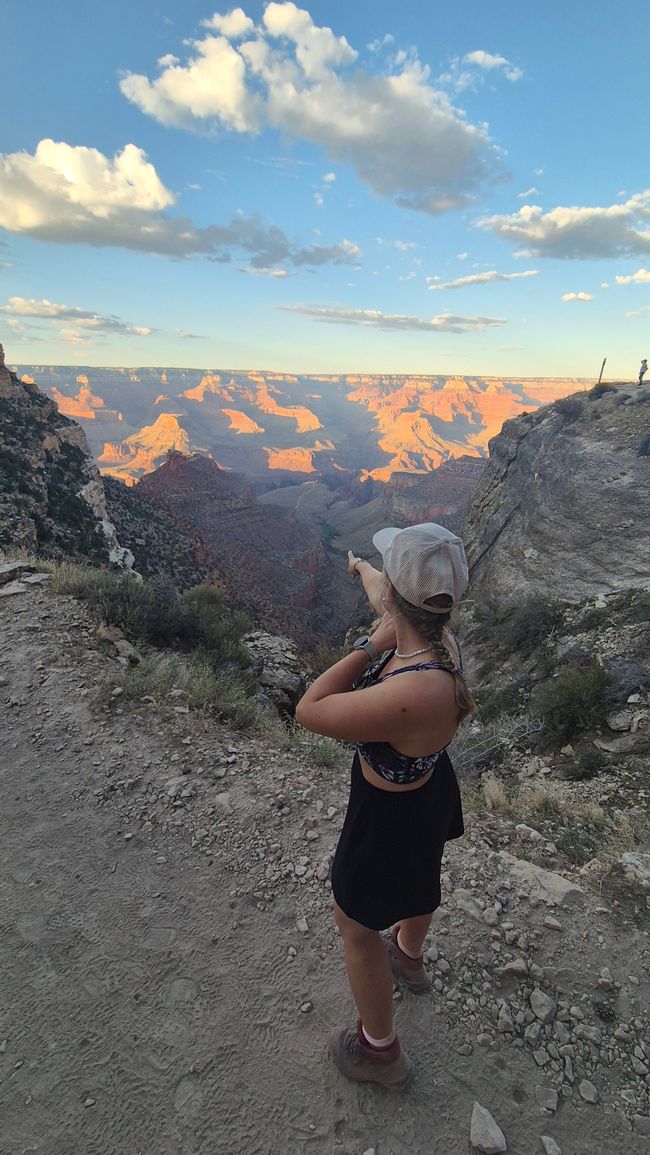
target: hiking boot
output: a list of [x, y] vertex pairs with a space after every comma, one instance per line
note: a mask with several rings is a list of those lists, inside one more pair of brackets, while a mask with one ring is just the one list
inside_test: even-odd
[[331, 1036], [329, 1044], [329, 1055], [341, 1073], [353, 1081], [376, 1083], [390, 1090], [403, 1090], [408, 1084], [413, 1074], [413, 1063], [401, 1048], [397, 1037], [389, 1047], [382, 1049], [373, 1048], [365, 1039], [362, 1032], [361, 1020], [358, 1019], [356, 1029], [348, 1028], [337, 1031]]
[[397, 940], [400, 924], [396, 924], [391, 930], [389, 935], [381, 935], [387, 949], [393, 976], [401, 982], [414, 994], [424, 994], [431, 988], [431, 981], [425, 969], [422, 955], [415, 959], [412, 958], [400, 949]]

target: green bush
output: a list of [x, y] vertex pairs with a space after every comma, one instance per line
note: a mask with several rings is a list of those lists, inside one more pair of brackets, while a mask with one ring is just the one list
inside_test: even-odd
[[574, 396], [569, 396], [558, 400], [554, 403], [554, 407], [562, 416], [567, 424], [572, 423], [579, 419], [583, 412], [583, 402], [578, 398]]
[[601, 381], [594, 386], [589, 392], [589, 398], [598, 399], [609, 393], [616, 393], [617, 391], [616, 386], [604, 381]]
[[606, 672], [596, 660], [587, 668], [573, 666], [565, 669], [556, 677], [542, 684], [535, 693], [534, 714], [544, 722], [543, 738], [544, 744], [565, 743], [597, 723], [602, 708], [607, 682]]
[[601, 751], [594, 749], [588, 749], [581, 754], [577, 762], [565, 766], [563, 776], [568, 779], [576, 781], [587, 780], [610, 768], [610, 761]]
[[497, 688], [483, 691], [478, 693], [478, 714], [482, 722], [493, 719], [503, 714], [511, 716], [518, 714], [521, 708], [522, 702], [518, 685], [514, 683], [506, 683]]
[[502, 650], [508, 653], [518, 651], [524, 654], [529, 654], [553, 632], [563, 622], [563, 613], [561, 604], [550, 599], [541, 597], [531, 597], [517, 605], [504, 607], [497, 615], [496, 629], [497, 643]]

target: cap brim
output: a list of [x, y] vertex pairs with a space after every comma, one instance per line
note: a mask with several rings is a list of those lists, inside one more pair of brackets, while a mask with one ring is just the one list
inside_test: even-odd
[[376, 549], [383, 557], [386, 551], [392, 543], [394, 539], [401, 531], [399, 528], [389, 527], [380, 530], [373, 535], [372, 542]]

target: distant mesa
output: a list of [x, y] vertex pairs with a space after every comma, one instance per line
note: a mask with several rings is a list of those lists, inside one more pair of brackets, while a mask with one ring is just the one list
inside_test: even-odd
[[273, 470], [281, 470], [298, 473], [315, 473], [312, 451], [299, 447], [294, 447], [288, 449], [278, 450], [267, 448], [265, 450], [268, 461], [268, 469]]
[[265, 431], [263, 427], [259, 425], [242, 411], [224, 408], [222, 411], [228, 418], [230, 422], [229, 429], [239, 434], [247, 434], [262, 433]]
[[188, 399], [203, 403], [208, 394], [218, 396], [230, 401], [234, 400], [231, 394], [221, 384], [221, 376], [218, 374], [205, 374], [198, 385], [183, 392], [182, 396]]
[[51, 396], [56, 403], [61, 413], [72, 418], [79, 419], [94, 420], [96, 416], [96, 410], [104, 407], [105, 403], [102, 398], [93, 394], [88, 385], [87, 377], [78, 377], [77, 381], [83, 382], [77, 394], [73, 396], [64, 395], [56, 388], [51, 389]]
[[107, 442], [98, 460], [103, 472], [131, 483], [138, 478], [152, 471], [164, 462], [170, 452], [174, 451], [188, 456], [194, 453], [203, 453], [210, 456], [204, 448], [193, 444], [189, 435], [179, 422], [179, 414], [162, 413], [152, 425], [146, 426], [125, 439], [119, 446]]

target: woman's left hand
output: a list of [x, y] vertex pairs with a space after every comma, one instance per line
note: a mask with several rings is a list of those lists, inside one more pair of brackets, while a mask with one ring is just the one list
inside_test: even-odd
[[396, 634], [395, 625], [390, 613], [385, 612], [382, 617], [379, 624], [370, 636], [370, 639], [380, 654], [387, 650], [395, 648], [396, 644]]

